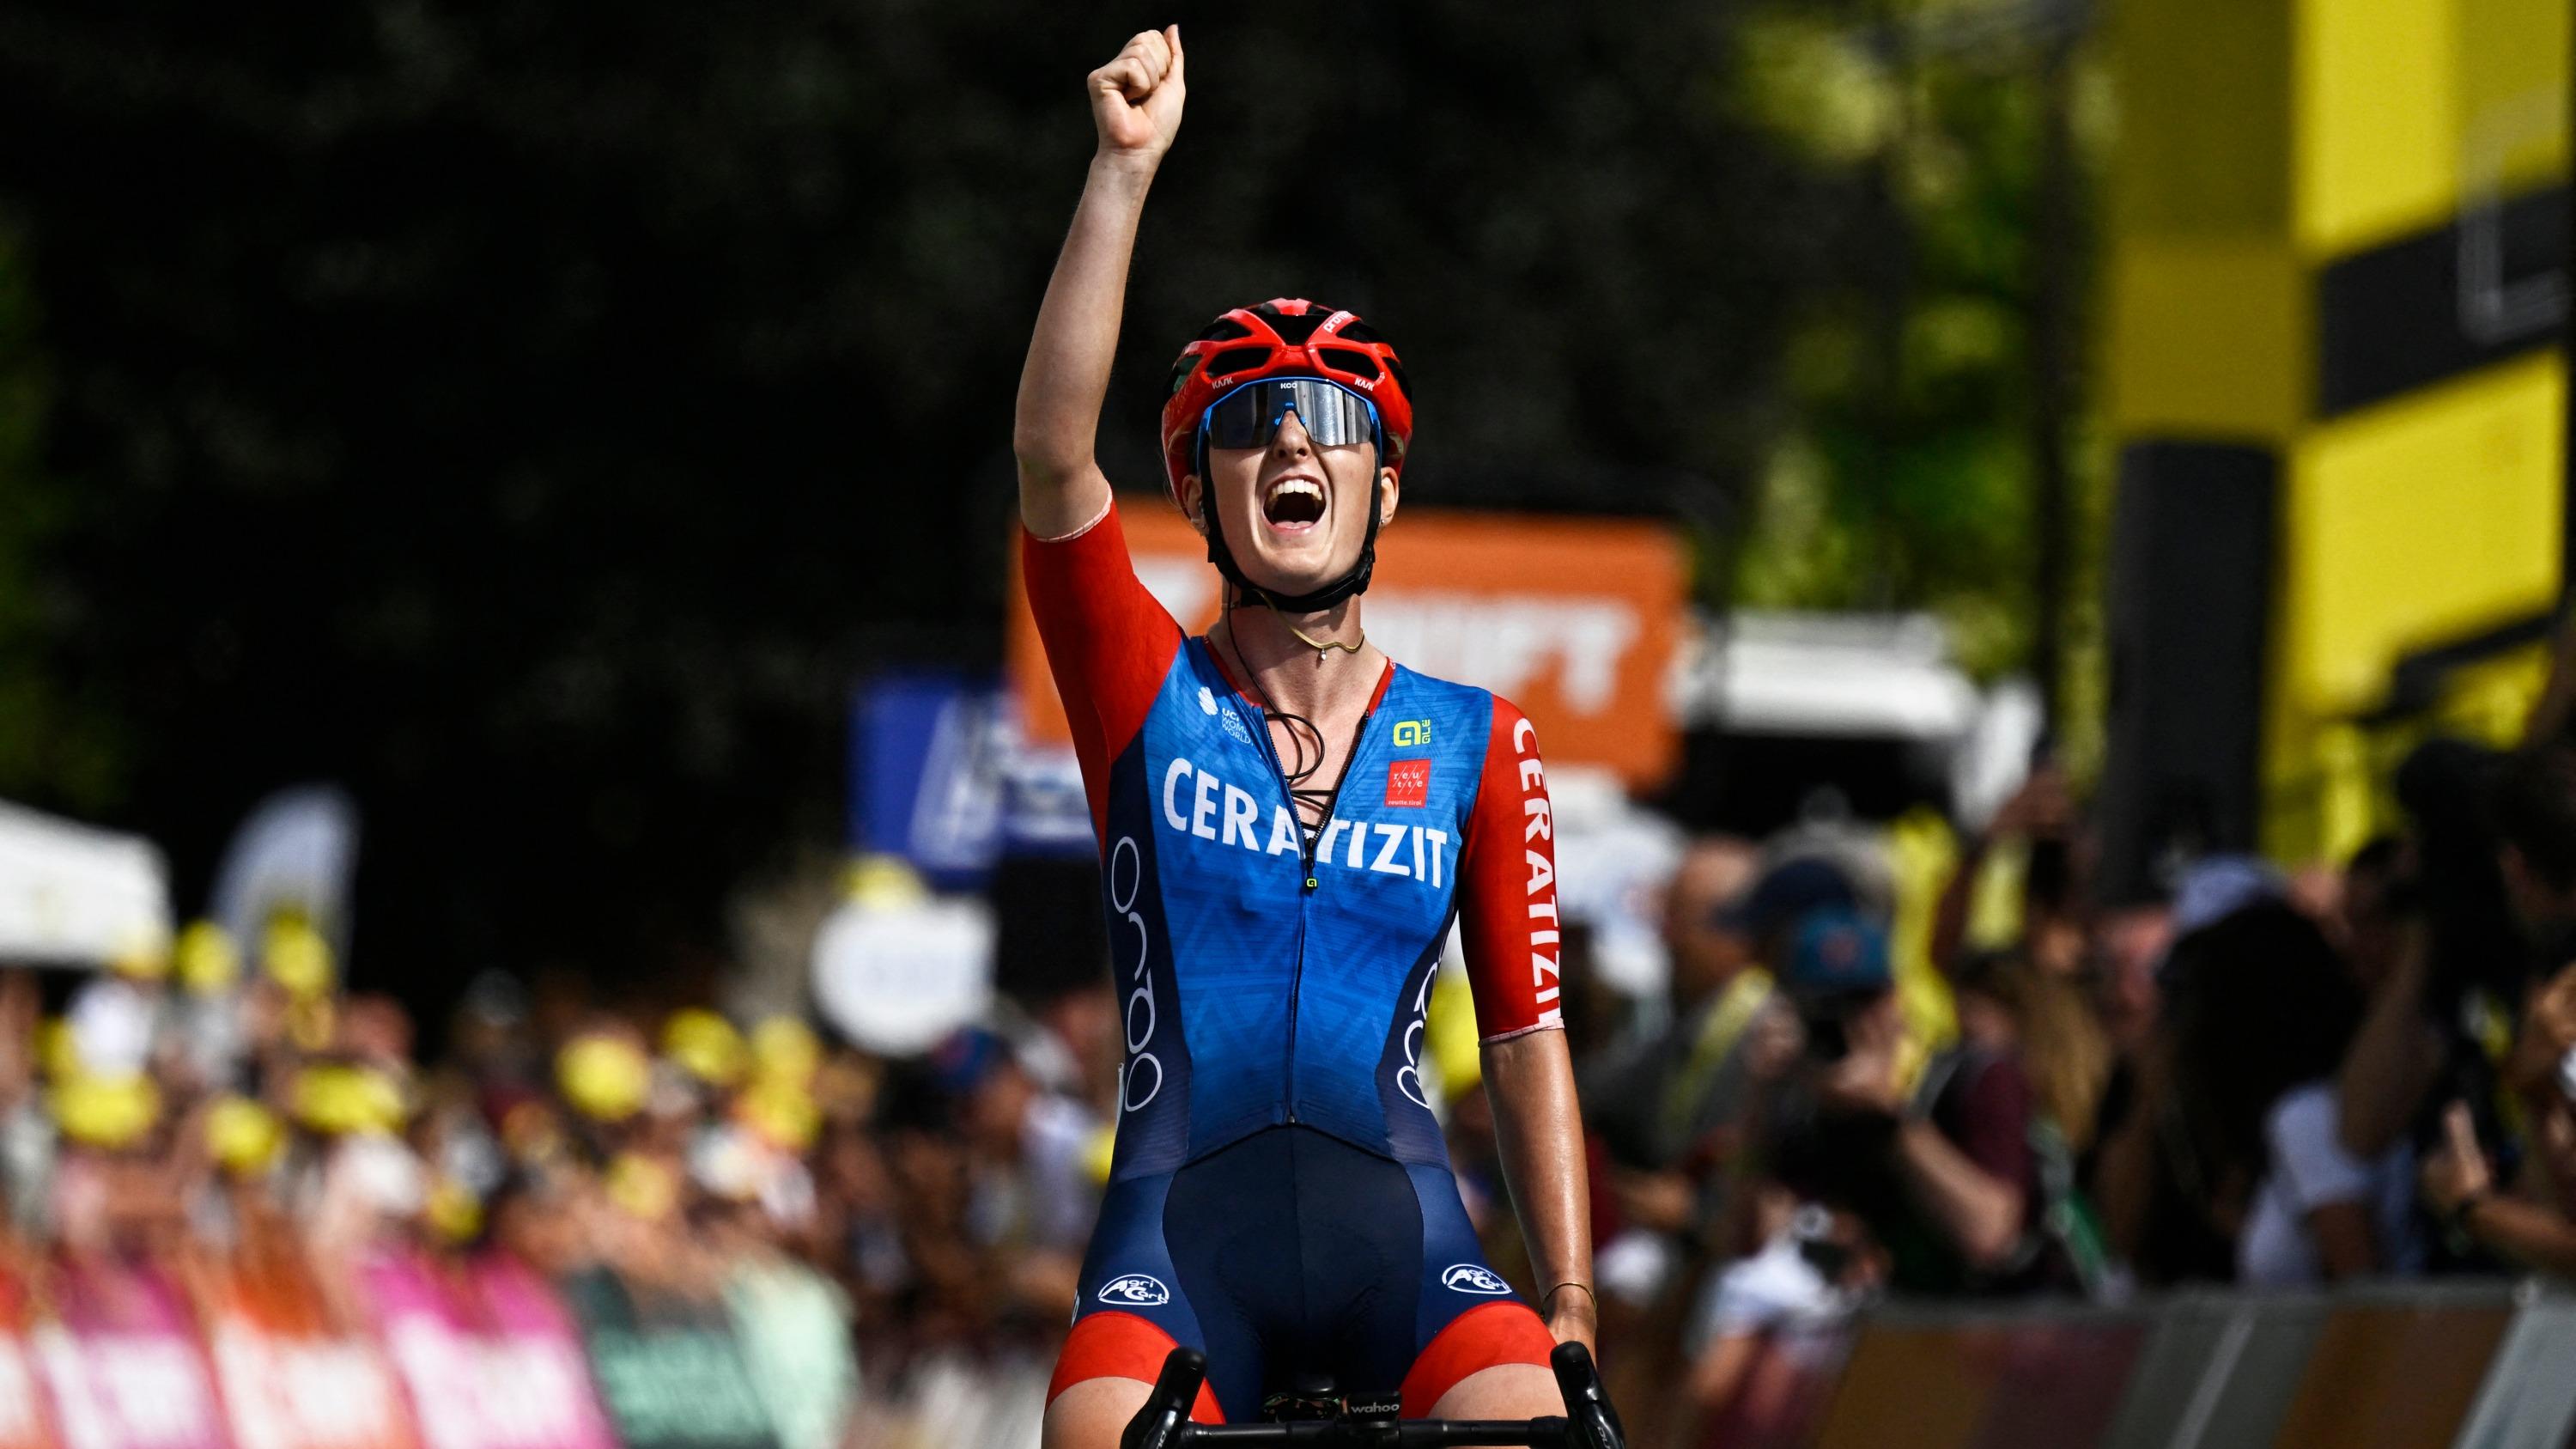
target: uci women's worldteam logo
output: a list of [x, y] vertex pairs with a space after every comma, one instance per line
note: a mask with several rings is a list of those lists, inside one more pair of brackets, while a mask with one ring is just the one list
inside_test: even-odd
[[1167, 1287], [1156, 1278], [1143, 1274], [1126, 1274], [1111, 1280], [1100, 1289], [1097, 1296], [1104, 1303], [1119, 1306], [1157, 1306], [1170, 1302], [1170, 1293]]
[[1441, 1279], [1443, 1286], [1458, 1291], [1476, 1294], [1493, 1295], [1507, 1294], [1512, 1290], [1500, 1276], [1484, 1266], [1470, 1263], [1459, 1263], [1451, 1266], [1444, 1271]]
[[1221, 708], [1211, 688], [1202, 685], [1197, 696], [1203, 713], [1217, 718], [1221, 727], [1226, 734], [1240, 743], [1251, 744], [1251, 738], [1247, 727], [1239, 716], [1231, 708]]

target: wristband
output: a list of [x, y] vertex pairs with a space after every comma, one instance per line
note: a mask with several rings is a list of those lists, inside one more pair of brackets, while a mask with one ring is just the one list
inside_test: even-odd
[[1598, 1297], [1590, 1285], [1570, 1280], [1553, 1285], [1542, 1296], [1541, 1300], [1543, 1308], [1551, 1304], [1555, 1294], [1560, 1290], [1567, 1287], [1579, 1288], [1591, 1299], [1596, 1313], [1599, 1306]]

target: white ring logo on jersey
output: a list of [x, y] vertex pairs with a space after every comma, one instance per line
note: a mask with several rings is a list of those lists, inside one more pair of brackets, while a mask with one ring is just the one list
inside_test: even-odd
[[1453, 1264], [1443, 1272], [1441, 1281], [1444, 1287], [1463, 1292], [1490, 1295], [1503, 1295], [1511, 1292], [1509, 1285], [1493, 1271], [1480, 1265], [1468, 1263]]
[[[1165, 1078], [1159, 1059], [1148, 1049], [1159, 1023], [1153, 983], [1147, 971], [1150, 942], [1140, 914], [1133, 910], [1142, 886], [1141, 851], [1132, 837], [1120, 836], [1111, 853], [1108, 874], [1111, 908], [1136, 929], [1138, 949], [1130, 980], [1133, 988], [1126, 1000], [1123, 1013], [1124, 1038], [1129, 1058], [1120, 1083], [1121, 1110], [1131, 1113], [1152, 1102]], [[1152, 1083], [1138, 1096], [1138, 1083], [1150, 1066]]]
[[1100, 1289], [1097, 1296], [1101, 1302], [1123, 1306], [1157, 1306], [1170, 1302], [1170, 1290], [1156, 1278], [1142, 1274], [1128, 1274], [1111, 1280]]
[[1431, 972], [1426, 972], [1403, 1037], [1405, 1064], [1396, 1071], [1396, 1082], [1400, 1091], [1410, 1100], [1426, 1109], [1431, 1108], [1420, 1072], [1420, 1052], [1427, 1029], [1427, 1010], [1437, 969], [1436, 964]]

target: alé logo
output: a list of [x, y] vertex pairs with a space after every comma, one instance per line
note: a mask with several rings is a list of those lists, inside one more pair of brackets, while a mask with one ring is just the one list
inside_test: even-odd
[[1111, 1280], [1100, 1289], [1097, 1296], [1104, 1303], [1123, 1306], [1158, 1306], [1170, 1302], [1170, 1293], [1167, 1287], [1156, 1278], [1143, 1274], [1126, 1274]]
[[1475, 1294], [1494, 1295], [1508, 1294], [1511, 1290], [1508, 1284], [1497, 1274], [1482, 1265], [1462, 1263], [1452, 1265], [1444, 1271], [1441, 1280], [1444, 1286], [1453, 1290]]

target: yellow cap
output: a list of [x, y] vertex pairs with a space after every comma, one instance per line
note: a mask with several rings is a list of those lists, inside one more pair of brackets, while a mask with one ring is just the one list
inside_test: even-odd
[[205, 1125], [209, 1150], [218, 1163], [236, 1176], [253, 1177], [263, 1173], [276, 1162], [285, 1145], [284, 1127], [275, 1114], [253, 1099], [230, 1094], [212, 1103]]
[[649, 1094], [651, 1066], [642, 1049], [623, 1036], [597, 1031], [575, 1037], [557, 1053], [556, 1081], [567, 1102], [586, 1116], [602, 1122], [620, 1122], [639, 1111]]
[[240, 952], [228, 933], [211, 921], [197, 921], [186, 928], [179, 937], [175, 951], [177, 976], [185, 989], [196, 995], [214, 995], [228, 990], [239, 981], [241, 966]]
[[763, 1078], [789, 1081], [801, 1086], [812, 1078], [821, 1062], [821, 1043], [805, 1022], [791, 1016], [774, 1016], [761, 1022], [754, 1031], [751, 1044], [755, 1073]]
[[149, 1079], [139, 1075], [110, 1078], [76, 1075], [58, 1081], [49, 1095], [49, 1107], [58, 1126], [67, 1137], [90, 1146], [116, 1150], [133, 1144], [149, 1131], [159, 1116], [160, 1101], [157, 1089]]
[[328, 1134], [399, 1131], [409, 1115], [401, 1086], [391, 1076], [375, 1068], [346, 1062], [310, 1065], [297, 1074], [294, 1086], [294, 1109], [297, 1120], [312, 1131]]
[[677, 1206], [678, 1184], [671, 1171], [652, 1159], [627, 1152], [611, 1160], [602, 1183], [608, 1200], [631, 1216], [649, 1222], [661, 1221]]
[[473, 1192], [454, 1178], [441, 1176], [432, 1187], [425, 1206], [425, 1217], [430, 1227], [450, 1244], [468, 1244], [481, 1230], [484, 1219], [483, 1205]]
[[801, 1084], [782, 1078], [764, 1076], [740, 1094], [737, 1105], [738, 1117], [760, 1138], [783, 1151], [801, 1153], [811, 1146], [819, 1133], [822, 1117], [820, 1108]]
[[60, 1083], [79, 1076], [82, 1072], [77, 1038], [68, 1021], [60, 1017], [48, 1017], [40, 1024], [37, 1031], [37, 1057], [49, 1079]]
[[928, 899], [928, 889], [918, 872], [901, 857], [886, 854], [860, 856], [850, 863], [844, 874], [844, 891], [850, 899], [864, 906], [880, 908], [909, 904]]
[[325, 994], [333, 988], [336, 972], [330, 945], [310, 923], [297, 916], [280, 916], [269, 924], [262, 946], [262, 966], [268, 976], [297, 998], [308, 998]]
[[662, 1035], [662, 1053], [695, 1078], [713, 1087], [731, 1086], [742, 1074], [748, 1053], [743, 1037], [721, 1014], [701, 1008], [688, 1008], [674, 1013], [666, 1022]]
[[171, 965], [170, 942], [164, 928], [138, 927], [125, 933], [107, 966], [115, 974], [136, 980], [158, 981], [167, 978]]

